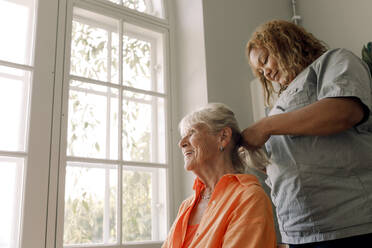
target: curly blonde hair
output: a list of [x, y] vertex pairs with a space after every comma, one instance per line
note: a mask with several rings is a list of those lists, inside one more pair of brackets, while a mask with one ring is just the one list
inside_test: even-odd
[[[250, 53], [253, 48], [263, 48], [267, 49], [270, 55], [277, 61], [279, 69], [286, 75], [293, 79], [304, 69], [325, 52], [327, 51], [327, 45], [323, 42], [314, 37], [314, 35], [308, 32], [300, 26], [290, 22], [282, 20], [273, 20], [259, 26], [252, 35], [246, 46], [246, 54], [249, 60]], [[264, 90], [265, 104], [267, 106], [271, 106], [272, 96], [275, 92], [279, 95], [286, 89], [287, 85], [280, 85], [279, 93], [275, 91], [272, 82], [266, 79], [263, 74], [259, 73], [256, 69], [252, 71], [259, 79]]]

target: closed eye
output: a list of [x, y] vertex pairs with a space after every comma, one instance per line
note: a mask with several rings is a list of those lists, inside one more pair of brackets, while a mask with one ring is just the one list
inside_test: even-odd
[[261, 65], [265, 65], [268, 61], [268, 59], [269, 55], [267, 54], [262, 54], [260, 58], [260, 61]]

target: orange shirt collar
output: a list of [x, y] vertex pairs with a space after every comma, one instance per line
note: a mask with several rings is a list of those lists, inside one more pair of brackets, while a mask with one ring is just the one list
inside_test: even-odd
[[[260, 184], [256, 177], [252, 175], [248, 174], [225, 174], [224, 177], [223, 175], [219, 181], [220, 182], [226, 180], [227, 180], [230, 178], [234, 178], [242, 185], [248, 186], [253, 184], [257, 184], [260, 185]], [[193, 190], [197, 192], [201, 192], [205, 187], [205, 185], [198, 176], [196, 178], [194, 181]]]

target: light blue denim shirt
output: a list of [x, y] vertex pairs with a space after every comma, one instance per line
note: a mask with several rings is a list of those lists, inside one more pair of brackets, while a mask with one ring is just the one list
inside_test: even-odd
[[372, 86], [371, 77], [366, 65], [354, 54], [344, 49], [333, 49], [325, 53], [297, 76], [279, 98], [268, 115], [273, 115], [296, 110], [322, 99], [332, 97], [356, 97], [369, 109], [366, 113], [367, 120], [355, 127], [334, 135], [324, 136], [303, 136], [277, 135], [271, 136], [265, 146], [272, 161], [267, 170], [268, 177], [266, 182], [271, 189], [271, 194], [276, 210], [283, 243], [298, 244], [328, 240], [363, 234], [372, 233], [372, 119], [371, 115], [372, 105]]

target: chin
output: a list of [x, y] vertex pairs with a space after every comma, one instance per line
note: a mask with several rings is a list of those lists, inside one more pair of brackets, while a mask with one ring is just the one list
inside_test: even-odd
[[184, 168], [186, 171], [192, 171], [194, 168], [195, 167], [191, 164], [189, 164], [185, 163]]

